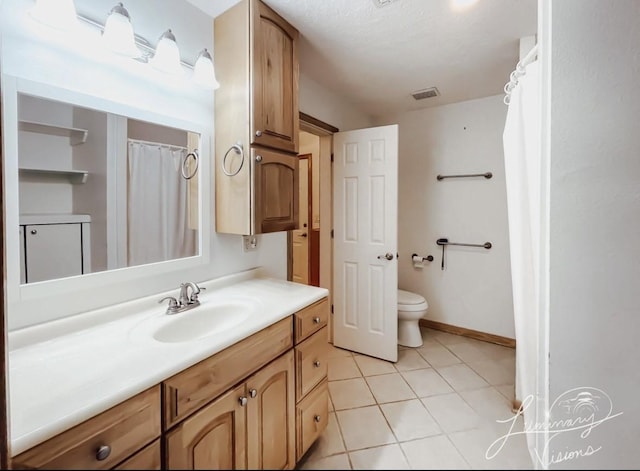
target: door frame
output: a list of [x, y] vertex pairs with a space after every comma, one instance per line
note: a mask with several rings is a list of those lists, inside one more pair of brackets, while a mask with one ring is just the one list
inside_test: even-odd
[[[310, 236], [312, 212], [312, 154], [300, 154], [297, 156], [299, 160], [307, 160], [307, 227], [306, 227], [308, 236]], [[287, 233], [287, 280], [292, 282], [293, 274], [293, 230], [289, 230]], [[307, 280], [310, 281], [310, 264], [311, 258], [310, 253], [310, 237], [307, 237], [307, 242], [308, 246], [307, 251], [307, 265], [308, 267]], [[299, 178], [297, 182], [301, 182]], [[299, 227], [298, 230], [303, 229]]]
[[[333, 175], [332, 166], [333, 154], [332, 149], [334, 132], [339, 132], [338, 128], [305, 113], [299, 111], [299, 130], [314, 134], [320, 138], [320, 156], [318, 160], [328, 159], [329, 167], [328, 176], [320, 170], [328, 163], [322, 161], [318, 167], [320, 174], [320, 195], [328, 196], [328, 202], [323, 203], [322, 196], [319, 201], [320, 223], [320, 239], [319, 243], [320, 286], [329, 290], [329, 303], [332, 307], [333, 273], [333, 242], [331, 234], [333, 226]], [[287, 234], [287, 256], [288, 262], [292, 253], [292, 238], [290, 230]], [[333, 324], [332, 319], [330, 315], [328, 325], [329, 341], [333, 343]], [[290, 281], [292, 275], [289, 262], [287, 264], [287, 277]]]

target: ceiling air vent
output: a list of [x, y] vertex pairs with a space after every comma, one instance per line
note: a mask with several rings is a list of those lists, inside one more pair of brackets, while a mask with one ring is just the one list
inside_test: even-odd
[[436, 87], [430, 87], [432, 88], [416, 91], [411, 94], [415, 100], [421, 100], [434, 97], [441, 95], [440, 94]]

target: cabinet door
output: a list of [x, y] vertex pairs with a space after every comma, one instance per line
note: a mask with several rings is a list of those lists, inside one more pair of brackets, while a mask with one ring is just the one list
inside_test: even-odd
[[29, 225], [25, 226], [26, 248], [25, 252], [26, 266], [26, 282], [30, 283], [34, 282], [73, 276], [82, 274], [82, 245], [81, 224], [55, 224]]
[[293, 469], [295, 465], [295, 403], [294, 380], [294, 355], [292, 349], [285, 354], [278, 358], [248, 379], [246, 383], [249, 396], [249, 401], [247, 411], [247, 445], [248, 469]]
[[291, 152], [297, 152], [299, 123], [298, 114], [298, 66], [297, 53], [298, 31], [262, 2], [253, 0], [252, 6], [253, 18], [253, 35], [252, 39], [253, 67], [252, 83], [253, 93], [252, 122], [251, 134], [253, 143]]
[[297, 156], [264, 149], [252, 149], [252, 161], [254, 165], [254, 185], [255, 189], [254, 202], [255, 233], [262, 233], [292, 230], [297, 227], [298, 215], [298, 174], [297, 170], [298, 162]]
[[245, 385], [243, 384], [228, 392], [189, 418], [185, 420], [166, 435], [167, 468], [188, 470], [205, 469], [209, 470], [218, 469], [246, 469], [246, 406]]

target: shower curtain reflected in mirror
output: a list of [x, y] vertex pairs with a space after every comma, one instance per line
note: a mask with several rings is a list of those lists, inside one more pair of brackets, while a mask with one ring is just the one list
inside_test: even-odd
[[[526, 66], [526, 72], [519, 80], [511, 95], [503, 137], [505, 165], [510, 244], [510, 251], [516, 342], [516, 400], [527, 406], [524, 415], [525, 429], [530, 429], [536, 421], [537, 383], [539, 280], [541, 197], [539, 65], [536, 61]], [[533, 458], [535, 437], [533, 433], [526, 433], [528, 448]]]
[[[187, 148], [160, 144], [147, 143], [129, 139], [128, 143], [127, 244], [128, 266], [138, 265], [191, 256], [196, 255], [196, 231], [189, 228], [188, 221], [188, 181], [181, 175], [181, 166], [187, 154]], [[150, 186], [148, 182], [159, 182]]]

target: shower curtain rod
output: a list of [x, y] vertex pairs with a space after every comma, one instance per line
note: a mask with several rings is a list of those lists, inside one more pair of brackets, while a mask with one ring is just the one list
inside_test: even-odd
[[507, 105], [509, 104], [511, 93], [517, 84], [519, 78], [523, 76], [526, 72], [525, 67], [532, 62], [533, 62], [537, 55], [538, 51], [538, 45], [536, 44], [525, 56], [525, 57], [518, 62], [514, 71], [510, 75], [510, 80], [504, 87], [505, 96], [503, 101]]
[[144, 144], [154, 146], [158, 146], [171, 147], [179, 149], [182, 149], [186, 150], [187, 148], [188, 147], [158, 142], [148, 141], [138, 139], [128, 138], [126, 139], [130, 142]]

